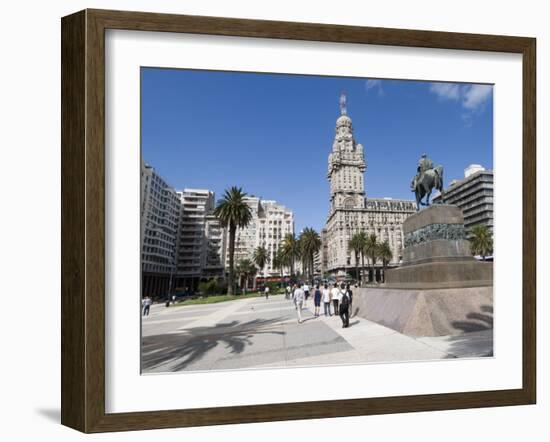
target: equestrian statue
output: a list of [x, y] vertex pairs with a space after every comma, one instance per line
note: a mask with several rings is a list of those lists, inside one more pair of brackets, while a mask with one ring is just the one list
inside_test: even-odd
[[[434, 188], [438, 190], [443, 194], [443, 167], [440, 165], [434, 167], [432, 160], [428, 158], [424, 152], [418, 162], [417, 173], [413, 178], [411, 184], [411, 191], [415, 192], [416, 199], [417, 211], [419, 211], [421, 206], [430, 206], [430, 199], [431, 193]], [[425, 202], [422, 200], [426, 196]]]

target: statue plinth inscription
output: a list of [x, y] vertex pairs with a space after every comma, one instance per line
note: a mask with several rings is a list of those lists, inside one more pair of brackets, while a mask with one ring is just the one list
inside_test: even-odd
[[404, 242], [403, 259], [401, 268], [387, 270], [386, 275], [386, 286], [398, 288], [426, 288], [467, 287], [492, 285], [492, 263], [484, 262], [479, 262], [472, 257], [464, 226], [463, 215], [461, 209], [452, 205], [439, 204], [430, 207], [410, 216], [403, 224]]

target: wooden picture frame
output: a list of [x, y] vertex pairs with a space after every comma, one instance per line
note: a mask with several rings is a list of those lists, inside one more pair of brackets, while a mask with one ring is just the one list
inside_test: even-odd
[[[84, 432], [99, 432], [332, 417], [530, 404], [536, 401], [536, 76], [536, 41], [532, 38], [302, 23], [99, 10], [85, 10], [62, 18], [62, 343], [62, 424]], [[516, 53], [522, 55], [523, 73], [523, 335], [523, 386], [519, 389], [307, 402], [109, 414], [105, 410], [105, 141], [105, 29], [153, 31], [297, 40]]]

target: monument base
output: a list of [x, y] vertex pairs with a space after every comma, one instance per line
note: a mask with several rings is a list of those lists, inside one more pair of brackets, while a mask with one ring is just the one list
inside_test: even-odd
[[492, 286], [480, 287], [421, 290], [405, 290], [385, 288], [362, 288], [354, 290], [352, 309], [352, 315], [362, 317], [390, 328], [407, 335], [417, 337], [442, 336], [454, 336], [469, 332], [475, 332], [493, 329], [493, 290]]
[[493, 262], [481, 262], [472, 257], [470, 246], [464, 227], [462, 210], [452, 205], [439, 204], [420, 211], [406, 219], [403, 224], [404, 240], [403, 261], [400, 267], [388, 270], [385, 275], [385, 287], [392, 288], [426, 289], [445, 288], [459, 288], [492, 286], [493, 278]]
[[439, 262], [430, 262], [404, 266], [386, 271], [386, 288], [432, 289], [439, 288], [458, 288], [492, 286], [493, 282], [493, 262], [481, 262], [474, 260], [462, 260], [458, 259]]

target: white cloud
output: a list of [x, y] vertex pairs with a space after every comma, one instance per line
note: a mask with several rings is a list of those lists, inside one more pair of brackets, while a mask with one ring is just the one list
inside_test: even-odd
[[463, 100], [462, 105], [467, 109], [474, 110], [484, 105], [490, 96], [492, 92], [492, 86], [486, 85], [473, 85], [469, 86], [466, 86], [463, 95]]
[[367, 79], [365, 83], [365, 88], [367, 92], [372, 89], [376, 89], [378, 93], [379, 97], [380, 96], [384, 95], [384, 89], [383, 91], [381, 80], [375, 79]]
[[482, 112], [485, 105], [491, 96], [492, 92], [492, 86], [479, 84], [463, 85], [455, 83], [430, 83], [429, 91], [437, 95], [440, 100], [450, 100], [459, 102], [465, 110], [461, 117], [466, 127], [470, 127], [473, 123], [474, 115]]
[[458, 84], [450, 83], [430, 83], [430, 92], [435, 93], [438, 97], [442, 99], [455, 100], [459, 100], [461, 91], [460, 92], [460, 87]]

